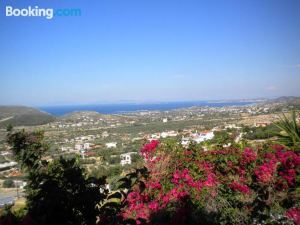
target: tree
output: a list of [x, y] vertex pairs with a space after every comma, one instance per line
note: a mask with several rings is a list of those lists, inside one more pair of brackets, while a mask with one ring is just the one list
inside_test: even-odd
[[106, 191], [100, 193], [100, 188], [103, 188], [106, 179], [87, 178], [84, 169], [80, 167], [78, 159], [65, 159], [61, 157], [50, 162], [41, 159], [43, 155], [48, 149], [48, 145], [43, 140], [43, 132], [32, 132], [30, 133], [23, 131], [8, 134], [7, 140], [11, 147], [16, 159], [28, 173], [26, 191], [28, 213], [25, 217], [33, 222], [29, 224], [38, 225], [66, 224], [83, 225], [96, 224], [96, 217], [98, 213], [96, 206], [106, 196]]
[[14, 187], [14, 183], [12, 179], [8, 179], [3, 182], [3, 187], [6, 188], [10, 188]]
[[6, 128], [7, 133], [8, 132], [10, 132], [14, 129], [13, 128], [12, 124], [8, 124]]
[[34, 173], [30, 173], [29, 178], [30, 182], [28, 186], [27, 197], [27, 202], [29, 214], [34, 220], [36, 224], [45, 224], [50, 225], [59, 223], [60, 224], [95, 224], [97, 215], [98, 213], [95, 206], [99, 203], [104, 196], [99, 191], [100, 187], [105, 184], [105, 180], [93, 178], [86, 179], [84, 170], [79, 166], [75, 159], [67, 159], [60, 158], [53, 161], [46, 166]]
[[8, 143], [12, 148], [13, 153], [16, 160], [20, 162], [23, 169], [30, 170], [36, 168], [40, 165], [41, 165], [41, 158], [44, 153], [49, 149], [48, 145], [43, 142], [44, 134], [44, 133], [40, 131], [29, 133], [24, 130], [21, 131], [13, 133], [9, 133], [7, 137], [7, 141]]

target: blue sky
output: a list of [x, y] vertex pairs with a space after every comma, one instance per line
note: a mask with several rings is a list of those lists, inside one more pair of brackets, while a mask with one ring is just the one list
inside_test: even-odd
[[[285, 95], [300, 95], [300, 0], [209, 0], [205, 1], [195, 0], [62, 0], [29, 1], [25, 0], [2, 0], [0, 18], [0, 104], [44, 105], [106, 103], [130, 101], [140, 102], [226, 99], [273, 97]], [[37, 17], [5, 17], [5, 6], [17, 8], [25, 8], [29, 6], [36, 6], [50, 8], [80, 8], [82, 15], [77, 17], [56, 17], [50, 20]]]

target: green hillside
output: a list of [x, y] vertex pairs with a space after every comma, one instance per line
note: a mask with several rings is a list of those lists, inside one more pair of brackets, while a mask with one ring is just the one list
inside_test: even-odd
[[13, 125], [14, 126], [25, 126], [36, 125], [40, 125], [54, 121], [55, 117], [45, 112], [40, 111], [37, 109], [29, 107], [19, 106], [0, 106], [0, 126], [1, 128], [5, 127], [9, 124]]

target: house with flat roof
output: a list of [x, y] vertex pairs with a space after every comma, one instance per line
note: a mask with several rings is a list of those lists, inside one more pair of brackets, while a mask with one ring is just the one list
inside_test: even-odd
[[121, 159], [120, 164], [123, 166], [127, 164], [129, 164], [129, 166], [132, 162], [132, 155], [137, 154], [137, 152], [129, 152], [127, 153], [121, 154], [120, 157]]

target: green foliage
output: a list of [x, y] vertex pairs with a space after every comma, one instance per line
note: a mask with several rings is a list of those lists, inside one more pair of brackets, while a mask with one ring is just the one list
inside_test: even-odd
[[0, 119], [3, 119], [7, 118], [7, 120], [1, 122], [0, 125], [1, 128], [5, 128], [10, 125], [15, 126], [23, 126], [40, 125], [48, 123], [54, 121], [55, 117], [47, 113], [39, 111], [39, 110], [33, 108], [20, 106], [0, 106]]
[[141, 161], [142, 159], [142, 157], [138, 154], [133, 154], [132, 153], [131, 158], [132, 163], [136, 163]]
[[277, 127], [281, 129], [281, 131], [279, 134], [281, 142], [288, 146], [300, 146], [300, 128], [296, 121], [296, 113], [297, 112], [293, 111], [291, 113], [291, 119], [289, 119], [283, 114], [282, 118], [281, 118], [280, 122], [276, 123]]
[[0, 216], [0, 224], [3, 225], [19, 225], [17, 217], [11, 212], [11, 207], [13, 206], [5, 206]]
[[14, 183], [12, 179], [6, 179], [5, 181], [4, 179], [3, 186], [5, 188], [13, 188], [14, 187]]
[[132, 190], [135, 187], [141, 191], [145, 190], [146, 186], [144, 181], [148, 176], [149, 172], [146, 167], [142, 167], [144, 168], [135, 169], [133, 172], [129, 173], [122, 178], [118, 180], [118, 191], [113, 192], [109, 194], [106, 198], [99, 206], [99, 225], [136, 225], [136, 221], [129, 219], [124, 219], [120, 216], [120, 212], [127, 206], [127, 202], [123, 200], [125, 200], [127, 196]]
[[280, 130], [276, 125], [272, 124], [265, 127], [258, 127], [244, 128], [244, 132], [246, 132], [245, 136], [243, 137], [249, 140], [263, 139], [267, 139], [273, 137], [278, 136], [278, 133]]
[[47, 149], [47, 145], [43, 142], [43, 132], [26, 133], [25, 130], [8, 135], [8, 142], [12, 147], [15, 157], [27, 171], [28, 176], [27, 179], [28, 183], [26, 187], [27, 208], [28, 208], [27, 214], [22, 218], [20, 218], [20, 224], [24, 220], [30, 218], [31, 224], [36, 225], [68, 224], [81, 225], [85, 224], [87, 225], [96, 223], [96, 216], [98, 212], [95, 206], [104, 199], [106, 192], [100, 193], [100, 188], [104, 188], [105, 178], [86, 177], [84, 169], [79, 166], [79, 160], [74, 158], [70, 159], [59, 158], [49, 162], [40, 160], [43, 154]]
[[122, 171], [122, 169], [120, 165], [114, 165], [116, 166], [109, 167], [109, 174], [112, 176], [119, 176]]
[[212, 144], [220, 148], [222, 148], [224, 144], [232, 143], [234, 142], [235, 134], [228, 131], [218, 131], [214, 132], [214, 138], [211, 140], [207, 141], [207, 143]]
[[58, 221], [62, 224], [94, 224], [97, 213], [95, 206], [103, 197], [99, 192], [99, 188], [106, 182], [103, 180], [94, 178], [86, 179], [84, 175], [84, 170], [80, 168], [75, 159], [65, 160], [67, 159], [60, 158], [49, 163], [38, 171], [32, 172], [29, 175], [29, 183], [27, 189], [27, 201], [29, 213], [35, 220], [37, 224], [54, 224]]
[[7, 133], [8, 132], [10, 132], [14, 129], [13, 128], [12, 124], [8, 124], [6, 128]]
[[119, 164], [120, 162], [120, 160], [119, 156], [115, 156], [115, 157], [110, 156], [108, 159], [108, 163], [111, 164]]
[[100, 166], [102, 165], [95, 167], [94, 167], [91, 169], [90, 174], [91, 177], [101, 178], [102, 177], [106, 177], [110, 175], [109, 172], [109, 170], [104, 166]]
[[83, 164], [92, 164], [96, 163], [96, 160], [92, 158], [88, 158], [84, 159], [80, 159], [80, 163]]
[[25, 132], [25, 130], [22, 130], [22, 131], [14, 133], [9, 133], [7, 139], [8, 144], [10, 144], [12, 148], [13, 153], [17, 161], [21, 162], [21, 167], [29, 170], [35, 168], [39, 165], [40, 165], [41, 161], [40, 161], [43, 154], [47, 151], [48, 147], [43, 141], [44, 135], [44, 133], [40, 131], [29, 133]]

